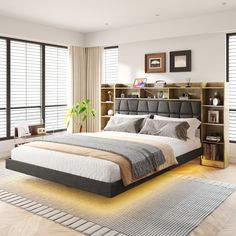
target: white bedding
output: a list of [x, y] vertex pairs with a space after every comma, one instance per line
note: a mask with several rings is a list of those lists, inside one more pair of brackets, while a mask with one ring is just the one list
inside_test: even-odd
[[[11, 159], [39, 166], [48, 168], [75, 175], [81, 176], [92, 179], [110, 183], [115, 182], [121, 179], [119, 166], [112, 162], [91, 157], [87, 157], [65, 153], [48, 150], [27, 146], [21, 146], [12, 150]], [[109, 131], [105, 132], [102, 132], [102, 136], [106, 137], [107, 133], [117, 136], [129, 135], [131, 142], [133, 137], [137, 135], [142, 135], [144, 139], [155, 140], [159, 140], [170, 145], [173, 149], [176, 157], [184, 154], [193, 150], [201, 147], [200, 139], [196, 138], [186, 141], [182, 141], [178, 139], [173, 138], [141, 134], [127, 133]], [[96, 136], [96, 133], [92, 134]], [[101, 136], [101, 133], [98, 134]]]

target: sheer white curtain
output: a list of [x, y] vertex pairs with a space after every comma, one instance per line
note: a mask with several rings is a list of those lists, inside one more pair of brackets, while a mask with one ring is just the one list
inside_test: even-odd
[[[83, 127], [83, 132], [92, 132], [99, 131], [99, 118], [100, 84], [102, 72], [102, 55], [103, 51], [102, 48], [97, 47], [91, 48], [83, 48], [75, 46], [71, 46], [69, 49], [69, 57], [70, 73], [69, 88], [70, 94], [68, 103], [70, 107], [74, 102], [81, 101], [87, 98], [91, 100], [91, 106], [96, 110], [97, 114], [95, 119], [88, 118], [87, 123]], [[72, 132], [79, 132], [77, 125], [73, 125], [68, 129]]]
[[97, 114], [96, 113], [96, 118], [94, 119], [90, 117], [87, 121], [87, 131], [90, 132], [94, 132], [99, 131], [99, 126], [100, 120], [99, 122], [100, 112], [100, 87], [102, 71], [102, 55], [103, 51], [101, 48], [97, 47], [92, 47], [94, 48], [87, 48], [86, 50], [87, 62], [87, 98], [91, 100], [91, 106], [96, 110]]
[[[78, 47], [74, 46], [70, 46], [72, 47], [69, 47], [69, 66], [70, 68], [69, 73], [70, 71], [69, 80], [69, 98], [68, 105], [70, 106], [75, 103], [75, 102], [84, 100], [87, 96], [86, 86], [86, 52], [85, 48]], [[75, 125], [72, 124], [69, 128], [69, 131], [74, 132], [79, 132], [79, 128]], [[84, 131], [86, 131], [86, 124], [83, 128]]]

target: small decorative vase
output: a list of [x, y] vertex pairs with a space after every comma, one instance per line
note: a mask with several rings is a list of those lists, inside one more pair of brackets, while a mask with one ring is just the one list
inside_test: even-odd
[[108, 101], [110, 101], [111, 103], [112, 99], [112, 92], [110, 91], [108, 91]]
[[112, 116], [113, 114], [113, 110], [109, 109], [111, 110], [108, 110], [108, 116]]

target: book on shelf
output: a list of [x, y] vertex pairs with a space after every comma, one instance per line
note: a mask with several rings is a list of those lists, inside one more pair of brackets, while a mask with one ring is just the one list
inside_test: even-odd
[[220, 142], [221, 140], [221, 136], [212, 136], [208, 135], [207, 137], [206, 135], [206, 140], [209, 141], [216, 142]]
[[204, 144], [203, 147], [204, 149], [204, 153], [205, 159], [211, 160], [220, 161], [220, 147], [219, 145], [211, 144]]

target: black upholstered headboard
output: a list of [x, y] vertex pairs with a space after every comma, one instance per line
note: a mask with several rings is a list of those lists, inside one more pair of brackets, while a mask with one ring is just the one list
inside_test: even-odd
[[116, 98], [115, 107], [115, 109], [116, 113], [125, 114], [154, 114], [162, 116], [170, 117], [183, 118], [190, 118], [194, 117], [199, 119], [200, 121], [201, 119], [201, 103], [200, 101], [178, 100], [165, 100], [143, 99], [128, 99]]

